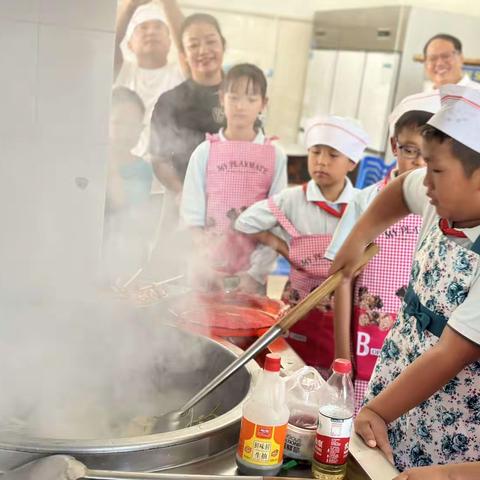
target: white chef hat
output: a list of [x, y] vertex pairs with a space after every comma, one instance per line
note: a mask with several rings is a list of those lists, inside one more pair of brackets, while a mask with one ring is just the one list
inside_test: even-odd
[[440, 109], [440, 95], [438, 90], [431, 92], [425, 92], [411, 95], [404, 98], [394, 109], [388, 117], [389, 127], [389, 132], [390, 138], [394, 136], [395, 125], [402, 115], [410, 111], [421, 111], [435, 113]]
[[480, 89], [456, 85], [446, 85], [440, 87], [441, 104], [441, 108], [427, 123], [431, 125], [466, 146], [475, 151], [480, 153]]
[[162, 22], [166, 24], [166, 20], [163, 12], [159, 5], [153, 3], [149, 3], [144, 5], [139, 6], [135, 11], [128, 25], [125, 37], [125, 41], [128, 42], [137, 26], [142, 23], [153, 20], [157, 20]]
[[337, 150], [356, 163], [360, 161], [367, 146], [370, 140], [367, 133], [363, 129], [357, 121], [338, 116], [330, 115], [313, 117], [306, 121], [304, 138], [307, 149], [315, 145], [327, 145]]

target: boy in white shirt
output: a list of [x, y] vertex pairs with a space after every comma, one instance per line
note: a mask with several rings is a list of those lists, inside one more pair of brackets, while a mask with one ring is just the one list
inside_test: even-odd
[[[353, 196], [355, 190], [346, 174], [356, 167], [368, 143], [368, 136], [357, 123], [335, 115], [313, 118], [306, 126], [305, 140], [308, 151], [308, 167], [311, 179], [307, 184], [284, 190], [271, 198], [254, 204], [239, 216], [235, 225], [236, 229], [271, 247], [290, 261], [292, 267], [289, 280], [283, 297], [286, 302], [295, 304], [307, 295], [326, 278], [330, 263], [323, 258], [331, 237], [346, 206]], [[328, 301], [303, 318], [289, 333], [288, 341], [307, 364], [314, 366], [325, 373], [329, 368], [333, 359], [333, 315], [331, 302]], [[272, 232], [274, 228], [280, 231], [279, 236]]]
[[[480, 345], [480, 144], [478, 133], [480, 122], [480, 91], [466, 87], [449, 85], [440, 88], [442, 107], [429, 121], [423, 133], [424, 141], [422, 151], [428, 168], [417, 170], [393, 180], [377, 197], [356, 225], [336, 257], [331, 272], [344, 268], [345, 277], [350, 278], [355, 261], [367, 245], [389, 226], [410, 213], [422, 215], [423, 223], [412, 269], [410, 282], [397, 321], [386, 338], [369, 385], [366, 404], [357, 417], [354, 427], [370, 447], [379, 446], [400, 470], [410, 469], [401, 478], [433, 478], [442, 480], [452, 478], [478, 478], [478, 466], [458, 465], [454, 463], [479, 461], [478, 440], [480, 433], [479, 371]], [[443, 467], [419, 468], [442, 463]]]

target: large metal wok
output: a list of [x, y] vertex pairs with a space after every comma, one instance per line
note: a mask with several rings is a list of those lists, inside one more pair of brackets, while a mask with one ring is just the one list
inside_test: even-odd
[[[0, 433], [0, 471], [6, 471], [37, 457], [55, 453], [66, 453], [71, 454], [91, 468], [100, 469], [152, 471], [189, 463], [212, 456], [233, 446], [237, 442], [241, 415], [241, 405], [249, 390], [252, 378], [260, 370], [256, 363], [251, 362], [195, 407], [192, 420], [201, 420], [209, 416], [216, 417], [201, 423], [168, 433], [142, 435], [133, 437], [108, 438], [81, 440], [73, 438], [62, 439], [54, 438], [33, 438], [13, 433]], [[179, 406], [198, 391], [239, 355], [239, 349], [228, 343], [216, 342], [207, 338], [186, 333], [169, 326], [158, 324], [161, 334], [173, 344], [180, 345], [183, 353], [176, 360], [186, 364], [175, 366], [175, 375], [167, 375], [165, 379], [160, 378], [158, 387], [161, 394], [158, 406], [158, 415]], [[139, 410], [138, 415], [146, 414]], [[130, 388], [127, 383], [124, 388]], [[112, 410], [118, 406], [112, 405]], [[191, 355], [184, 354], [191, 351]]]

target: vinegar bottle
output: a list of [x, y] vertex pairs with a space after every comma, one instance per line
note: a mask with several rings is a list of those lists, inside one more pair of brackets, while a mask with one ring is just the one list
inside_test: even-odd
[[354, 391], [350, 374], [352, 369], [350, 360], [338, 359], [333, 362], [333, 372], [327, 382], [327, 388], [319, 408], [318, 424], [313, 455], [312, 470], [314, 478], [322, 480], [343, 480], [346, 475], [346, 465], [353, 422], [354, 406]]
[[244, 404], [239, 443], [236, 455], [236, 462], [240, 473], [248, 475], [275, 476], [282, 468], [283, 454], [289, 411], [286, 403], [285, 384], [279, 375], [280, 367], [280, 356], [272, 354], [267, 354], [263, 371], [250, 396]]

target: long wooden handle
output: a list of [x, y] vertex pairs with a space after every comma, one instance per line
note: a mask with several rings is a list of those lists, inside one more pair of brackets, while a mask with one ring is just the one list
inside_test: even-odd
[[[342, 280], [342, 272], [341, 270], [330, 276], [300, 302], [296, 305], [286, 312], [285, 316], [278, 321], [276, 325], [285, 331], [289, 329], [309, 312], [324, 298], [332, 294], [340, 284]], [[377, 245], [372, 243], [367, 248], [363, 254], [355, 268], [355, 271], [359, 271], [378, 253], [379, 249]]]

